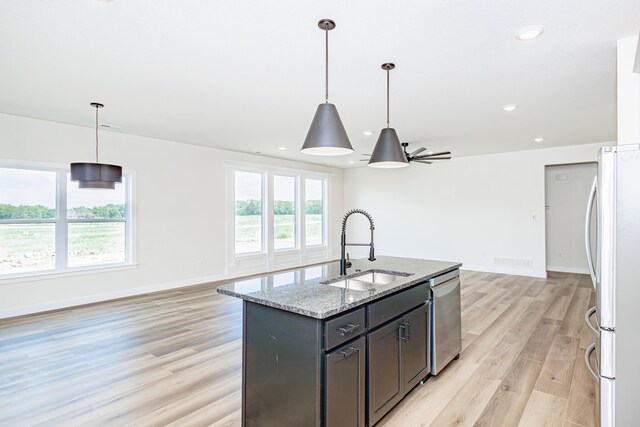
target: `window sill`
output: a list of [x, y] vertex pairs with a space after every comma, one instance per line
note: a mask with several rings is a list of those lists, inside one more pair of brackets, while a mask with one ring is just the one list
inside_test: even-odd
[[65, 271], [57, 272], [27, 273], [24, 275], [0, 278], [0, 285], [11, 284], [15, 283], [35, 281], [56, 279], [68, 277], [87, 275], [103, 273], [126, 270], [136, 269], [138, 265], [136, 262], [131, 264], [116, 264], [94, 267], [86, 267], [71, 269]]
[[233, 256], [237, 259], [247, 258], [248, 259], [253, 258], [266, 256], [268, 254], [265, 252], [248, 252], [246, 253], [236, 254]]

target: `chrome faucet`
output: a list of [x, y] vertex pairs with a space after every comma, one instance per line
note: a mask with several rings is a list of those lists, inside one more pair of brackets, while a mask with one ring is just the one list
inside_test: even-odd
[[[352, 264], [349, 259], [349, 256], [346, 252], [346, 246], [369, 246], [370, 248], [368, 261], [375, 261], [374, 250], [374, 222], [370, 214], [361, 209], [354, 209], [347, 212], [344, 217], [342, 222], [341, 243], [340, 275], [346, 275], [346, 269], [352, 266]], [[346, 226], [348, 218], [354, 213], [358, 213], [363, 215], [368, 219], [370, 224], [371, 238], [370, 243], [346, 243]]]

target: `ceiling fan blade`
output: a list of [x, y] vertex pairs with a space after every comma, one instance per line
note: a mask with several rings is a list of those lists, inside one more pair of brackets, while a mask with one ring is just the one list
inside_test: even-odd
[[414, 158], [417, 160], [449, 160], [452, 158], [450, 157], [426, 157], [422, 156], [424, 157], [420, 157]]
[[410, 157], [414, 157], [420, 153], [426, 150], [426, 148], [422, 147], [409, 154]]
[[421, 155], [421, 157], [430, 156], [438, 156], [447, 155], [451, 155], [451, 153], [450, 151], [447, 151], [443, 152], [432, 152]]
[[430, 164], [433, 162], [421, 160], [412, 160], [413, 162], [425, 164]]

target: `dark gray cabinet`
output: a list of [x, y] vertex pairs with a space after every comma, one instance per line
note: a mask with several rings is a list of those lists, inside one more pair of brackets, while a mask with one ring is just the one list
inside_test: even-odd
[[367, 335], [368, 373], [368, 393], [369, 425], [373, 425], [379, 420], [429, 373], [429, 338], [430, 304], [427, 302], [398, 319], [392, 321]]
[[366, 373], [365, 366], [365, 338], [364, 336], [349, 344], [325, 355], [325, 418], [327, 426], [365, 427], [365, 403], [366, 399], [365, 378]]
[[403, 381], [401, 357], [402, 338], [401, 333], [402, 319], [393, 321], [377, 330], [368, 334], [367, 339], [368, 367], [368, 393], [369, 425], [373, 425], [403, 398]]
[[326, 319], [317, 319], [248, 301], [244, 302], [243, 354], [243, 427], [358, 427], [373, 426], [425, 377], [430, 373], [431, 288], [424, 282]]
[[429, 338], [430, 324], [430, 303], [427, 303], [404, 316], [404, 340], [402, 340], [402, 355], [403, 371], [405, 394], [415, 387], [429, 372], [430, 368], [430, 342]]

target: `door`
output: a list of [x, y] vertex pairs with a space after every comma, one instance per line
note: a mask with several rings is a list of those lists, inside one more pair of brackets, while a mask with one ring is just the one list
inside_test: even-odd
[[603, 147], [600, 152], [597, 179], [593, 189], [597, 220], [597, 232], [594, 237], [597, 247], [595, 253], [590, 254], [592, 258], [591, 262], [594, 270], [592, 274], [596, 288], [596, 320], [602, 329], [615, 330], [615, 316], [616, 312], [615, 305], [616, 290], [615, 283], [615, 242], [616, 226], [615, 222], [616, 210], [616, 147]]
[[605, 377], [600, 374], [598, 366], [599, 362], [597, 356], [592, 358], [592, 354], [596, 352], [597, 342], [593, 342], [585, 351], [585, 362], [588, 370], [594, 381], [597, 383], [595, 400], [596, 408], [596, 422], [599, 427], [613, 427], [616, 425], [615, 418], [615, 379]]
[[[584, 207], [587, 201], [593, 180], [597, 173], [597, 163], [592, 163], [545, 166], [545, 226], [546, 258], [546, 271], [552, 271], [588, 274], [588, 267], [584, 249]], [[595, 232], [595, 220], [591, 226]]]
[[368, 357], [368, 391], [369, 425], [373, 425], [380, 419], [397, 403], [402, 399], [404, 380], [402, 373], [401, 353], [402, 333], [404, 329], [404, 319], [397, 319], [367, 335]]
[[364, 427], [365, 423], [365, 337], [363, 336], [355, 341], [330, 353], [325, 356], [326, 369], [325, 422], [326, 427]]
[[410, 312], [404, 316], [404, 339], [401, 338], [402, 344], [402, 359], [404, 383], [404, 394], [408, 393], [415, 386], [428, 374], [430, 369], [429, 342], [430, 318], [430, 303], [427, 303]]

